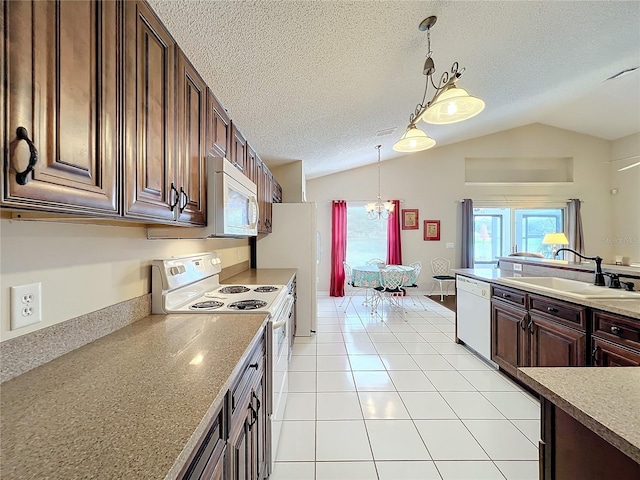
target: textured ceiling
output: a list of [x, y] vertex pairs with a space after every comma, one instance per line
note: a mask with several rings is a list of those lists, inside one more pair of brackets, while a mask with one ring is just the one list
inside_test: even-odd
[[[382, 160], [401, 156], [390, 148], [402, 134], [425, 86], [422, 68], [427, 49], [426, 33], [418, 31], [418, 23], [431, 14], [439, 17], [430, 35], [437, 78], [456, 61], [466, 70], [458, 85], [486, 101], [486, 108], [479, 116], [458, 124], [439, 126], [419, 124], [440, 146], [538, 121], [612, 140], [640, 130], [640, 70], [603, 85], [605, 79], [622, 70], [640, 65], [640, 2], [474, 1], [244, 1], [148, 0], [151, 5], [264, 161], [271, 167], [302, 159], [308, 179], [376, 162], [375, 144], [382, 143]], [[394, 134], [376, 137], [377, 131], [396, 127]]]

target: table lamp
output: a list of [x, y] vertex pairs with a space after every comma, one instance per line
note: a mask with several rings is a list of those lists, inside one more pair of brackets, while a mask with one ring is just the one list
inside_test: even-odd
[[556, 258], [555, 257], [557, 250], [556, 245], [568, 245], [569, 242], [566, 236], [563, 232], [559, 232], [555, 233], [546, 233], [542, 241], [543, 244], [547, 245], [552, 244], [552, 258]]

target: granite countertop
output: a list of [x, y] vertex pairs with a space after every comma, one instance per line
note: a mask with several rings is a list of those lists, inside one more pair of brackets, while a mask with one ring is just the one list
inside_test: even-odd
[[[632, 299], [580, 299], [567, 295], [562, 295], [559, 291], [553, 298], [610, 312], [635, 318], [640, 320], [640, 301]], [[470, 268], [472, 269], [452, 269], [452, 272], [462, 275], [497, 284], [549, 297], [549, 292], [539, 289], [532, 285], [527, 285], [525, 289], [521, 286], [517, 286], [507, 280], [510, 278], [521, 276], [520, 272], [515, 272], [508, 270], [501, 270], [493, 268], [478, 269]], [[503, 282], [502, 279], [508, 279]]]
[[2, 440], [0, 475], [1, 479], [34, 478], [65, 479], [75, 478], [174, 479], [223, 399], [239, 363], [266, 323], [266, 315], [237, 314], [231, 315], [188, 314], [184, 315], [151, 315], [117, 331], [4, 383], [0, 389], [0, 433]]
[[222, 284], [234, 284], [257, 285], [287, 285], [292, 278], [297, 273], [297, 269], [250, 269], [252, 270], [247, 270], [221, 281]]
[[537, 392], [634, 460], [640, 463], [640, 367], [583, 367], [579, 368], [565, 367], [546, 368], [530, 367], [520, 367], [517, 373], [517, 377]]

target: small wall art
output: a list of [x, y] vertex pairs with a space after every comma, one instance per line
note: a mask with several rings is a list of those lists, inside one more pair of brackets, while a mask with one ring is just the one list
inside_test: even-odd
[[415, 229], [419, 229], [419, 224], [418, 209], [402, 209], [402, 229], [405, 230]]
[[424, 241], [440, 241], [440, 220], [424, 220]]

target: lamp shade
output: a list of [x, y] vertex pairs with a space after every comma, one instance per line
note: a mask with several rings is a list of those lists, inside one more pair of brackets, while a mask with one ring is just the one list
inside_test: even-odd
[[569, 242], [565, 234], [561, 232], [556, 233], [546, 233], [542, 241], [543, 244], [560, 245], [568, 245]]
[[422, 114], [421, 119], [427, 123], [434, 124], [451, 124], [471, 118], [479, 114], [485, 107], [484, 101], [476, 97], [470, 96], [466, 90], [454, 86], [441, 93], [434, 100]]
[[400, 152], [415, 152], [425, 150], [433, 147], [437, 143], [424, 132], [412, 125], [405, 133], [393, 146], [393, 150]]

